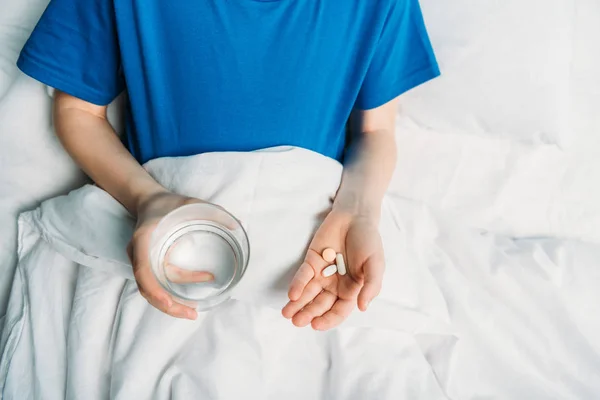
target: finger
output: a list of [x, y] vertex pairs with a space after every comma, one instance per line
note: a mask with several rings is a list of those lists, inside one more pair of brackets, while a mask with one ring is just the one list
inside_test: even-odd
[[177, 318], [185, 318], [193, 320], [197, 318], [197, 313], [195, 309], [176, 302], [172, 298], [164, 289], [157, 284], [159, 288], [155, 288], [151, 285], [146, 284], [140, 283], [140, 279], [136, 278], [138, 281], [138, 285], [141, 295], [153, 306], [159, 310], [167, 314]]
[[296, 302], [300, 297], [307, 284], [329, 264], [323, 259], [319, 253], [312, 249], [308, 249], [305, 259], [303, 263], [296, 273], [290, 285], [290, 288], [288, 294], [289, 299]]
[[196, 311], [192, 308], [174, 302], [172, 298], [159, 284], [151, 270], [147, 254], [143, 251], [144, 246], [133, 247], [133, 268], [136, 281], [141, 294], [148, 302], [158, 309], [170, 315], [182, 318], [195, 319], [197, 315]]
[[304, 327], [311, 323], [313, 319], [322, 315], [326, 312], [331, 309], [338, 297], [328, 291], [323, 291], [315, 298], [313, 302], [309, 304], [300, 311], [293, 317], [292, 321], [295, 326]]
[[313, 319], [311, 324], [313, 329], [323, 331], [331, 329], [342, 323], [350, 314], [354, 308], [354, 301], [340, 299], [338, 298], [329, 311], [324, 314], [323, 315]]
[[169, 263], [165, 268], [165, 274], [168, 280], [174, 283], [178, 284], [199, 283], [204, 282], [208, 282], [214, 280], [214, 276], [212, 273], [204, 271], [196, 271], [183, 269]]
[[364, 277], [364, 284], [358, 296], [358, 306], [361, 311], [366, 311], [370, 303], [380, 292], [382, 284], [385, 262], [381, 257], [370, 257], [365, 263], [363, 267]]
[[196, 310], [182, 304], [175, 302], [172, 303], [170, 307], [166, 307], [164, 303], [156, 303], [151, 299], [147, 299], [151, 305], [164, 313], [176, 318], [195, 320], [197, 318], [197, 314]]
[[291, 301], [297, 301], [302, 294], [306, 286], [311, 280], [315, 275], [313, 267], [305, 261], [300, 267], [296, 273], [292, 281], [288, 292], [288, 296]]
[[318, 294], [322, 291], [322, 288], [318, 282], [312, 280], [305, 288], [300, 297], [297, 301], [291, 301], [283, 308], [282, 313], [285, 318], [291, 318], [299, 311], [312, 301], [313, 301]]

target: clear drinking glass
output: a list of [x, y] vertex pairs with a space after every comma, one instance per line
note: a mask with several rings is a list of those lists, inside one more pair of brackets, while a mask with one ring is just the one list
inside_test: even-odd
[[[175, 301], [194, 307], [199, 310], [206, 310], [219, 304], [230, 298], [232, 292], [242, 278], [247, 268], [250, 254], [250, 249], [248, 237], [240, 222], [222, 207], [206, 203], [200, 203], [183, 206], [166, 215], [159, 223], [151, 238], [150, 259], [153, 272], [161, 286], [172, 295]], [[207, 282], [194, 282], [193, 272], [205, 271], [213, 273], [215, 280]]]

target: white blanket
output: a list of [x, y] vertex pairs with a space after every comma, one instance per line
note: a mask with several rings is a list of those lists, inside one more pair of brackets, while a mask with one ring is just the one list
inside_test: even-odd
[[384, 204], [381, 229], [387, 264], [384, 289], [367, 314], [356, 313], [340, 328], [324, 334], [294, 327], [280, 315], [289, 278], [297, 267], [312, 233], [327, 211], [338, 184], [342, 167], [336, 162], [303, 149], [283, 148], [260, 152], [207, 154], [188, 158], [155, 160], [146, 166], [153, 176], [170, 189], [219, 203], [239, 217], [248, 230], [253, 256], [236, 299], [192, 322], [172, 319], [149, 306], [137, 291], [124, 251], [134, 223], [116, 201], [96, 187], [87, 186], [66, 196], [47, 201], [39, 209], [22, 215], [19, 222], [19, 260], [1, 343], [0, 382], [4, 399], [177, 399], [200, 398], [237, 399], [390, 399], [563, 398], [592, 399], [600, 390], [600, 315], [588, 311], [600, 302], [600, 275], [594, 266], [600, 254], [598, 247], [555, 240], [515, 242], [478, 231], [460, 230], [415, 203], [388, 196]]
[[[155, 178], [168, 188], [223, 205], [242, 220], [250, 237], [252, 256], [248, 270], [235, 296], [236, 302], [203, 315], [197, 322], [177, 321], [151, 308], [138, 294], [124, 250], [134, 223], [116, 201], [93, 185], [44, 203], [38, 210], [20, 216], [19, 265], [13, 288], [3, 341], [6, 345], [2, 363], [5, 397], [24, 399], [29, 394], [44, 393], [44, 398], [106, 398], [108, 389], [114, 398], [169, 398], [169, 392], [189, 391], [198, 397], [241, 398], [244, 392], [263, 393], [256, 398], [276, 398], [288, 390], [293, 398], [343, 397], [362, 398], [373, 392], [391, 399], [415, 389], [408, 385], [406, 373], [394, 368], [381, 370], [379, 379], [371, 376], [383, 365], [393, 365], [401, 353], [409, 352], [421, 392], [429, 398], [442, 398], [442, 390], [413, 336], [389, 331], [421, 332], [446, 338], [451, 335], [443, 299], [429, 272], [419, 268], [419, 262], [406, 257], [419, 257], [408, 249], [393, 208], [386, 204], [382, 232], [387, 251], [386, 286], [370, 314], [355, 313], [343, 332], [324, 335], [294, 328], [279, 315], [291, 276], [299, 265], [311, 236], [330, 206], [341, 176], [339, 163], [305, 150], [285, 148], [265, 152], [209, 154], [190, 158], [157, 160], [147, 166]], [[370, 381], [362, 388], [342, 387], [352, 375]], [[360, 368], [354, 369], [354, 362], [365, 352], [372, 353]], [[340, 369], [338, 383], [329, 369]], [[329, 390], [323, 379], [333, 379]], [[408, 264], [401, 268], [401, 257]]]

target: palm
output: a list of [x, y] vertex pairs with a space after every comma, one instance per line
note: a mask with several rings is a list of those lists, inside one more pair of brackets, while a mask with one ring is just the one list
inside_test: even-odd
[[[305, 326], [311, 323], [314, 329], [325, 330], [338, 325], [351, 313], [358, 301], [360, 308], [364, 310], [367, 304], [379, 289], [364, 283], [377, 274], [377, 280], [383, 267], [383, 253], [380, 237], [377, 228], [370, 220], [341, 214], [331, 213], [322, 224], [310, 245], [305, 259], [290, 287], [290, 301], [283, 309], [284, 316], [291, 318], [296, 326]], [[323, 277], [322, 270], [328, 266], [321, 256], [321, 252], [328, 247], [334, 248], [345, 255], [348, 273], [343, 276], [336, 274], [330, 277]]]
[[[160, 193], [139, 210], [137, 225], [132, 239], [127, 248], [128, 255], [132, 264], [135, 277], [141, 294], [154, 306], [164, 312], [175, 317], [195, 319], [196, 311], [192, 308], [174, 302], [170, 295], [160, 286], [151, 270], [149, 255], [149, 248], [152, 234], [160, 220], [170, 212], [184, 205], [202, 202], [199, 200], [185, 197], [170, 193]], [[192, 283], [208, 281], [213, 279], [212, 274], [206, 272], [185, 270], [167, 263], [165, 270], [169, 280], [176, 283]]]

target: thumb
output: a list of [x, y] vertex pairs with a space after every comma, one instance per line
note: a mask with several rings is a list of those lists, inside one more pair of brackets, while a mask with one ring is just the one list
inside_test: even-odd
[[364, 283], [362, 288], [358, 296], [358, 306], [361, 311], [366, 311], [370, 303], [380, 292], [382, 286], [383, 274], [385, 266], [384, 260], [381, 255], [376, 255], [369, 257], [363, 265]]

